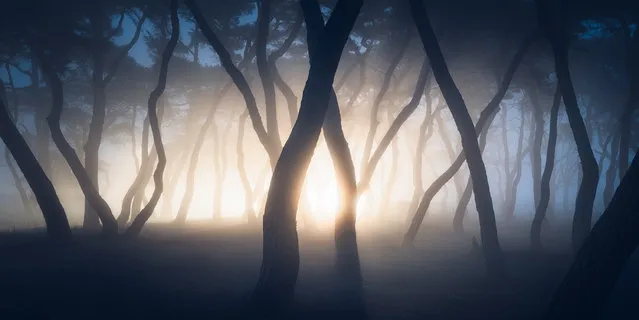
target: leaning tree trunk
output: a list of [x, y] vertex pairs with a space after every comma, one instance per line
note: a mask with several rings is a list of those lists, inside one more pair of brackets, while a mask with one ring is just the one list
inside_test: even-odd
[[390, 87], [393, 74], [399, 63], [403, 57], [410, 43], [413, 30], [408, 28], [403, 30], [402, 40], [399, 46], [399, 50], [393, 58], [385, 72], [381, 88], [380, 89], [376, 96], [371, 109], [370, 121], [369, 125], [370, 127], [366, 138], [360, 166], [361, 170], [365, 169], [370, 161], [369, 157], [371, 152], [379, 124], [378, 116], [382, 100]]
[[533, 249], [538, 250], [542, 248], [541, 235], [542, 223], [544, 221], [550, 198], [550, 185], [552, 174], [554, 167], [558, 127], [557, 129], [558, 115], [561, 102], [561, 93], [558, 87], [554, 97], [551, 113], [549, 133], [545, 167], [541, 178], [540, 193], [540, 197], [531, 227], [530, 235], [531, 245]]
[[272, 142], [281, 147], [281, 139], [279, 134], [279, 130], [277, 118], [276, 99], [275, 85], [271, 73], [272, 70], [267, 58], [267, 47], [271, 17], [271, 1], [259, 1], [257, 22], [258, 28], [256, 43], [256, 59], [258, 72], [264, 93], [267, 132]]
[[155, 188], [150, 200], [136, 217], [131, 224], [126, 230], [126, 234], [130, 236], [134, 236], [139, 234], [147, 220], [150, 218], [163, 190], [163, 175], [166, 164], [166, 156], [161, 136], [158, 118], [157, 105], [159, 99], [164, 92], [167, 80], [169, 62], [177, 45], [179, 34], [179, 21], [178, 14], [179, 0], [171, 0], [170, 6], [171, 14], [171, 36], [167, 45], [162, 54], [158, 81], [157, 85], [150, 95], [148, 105], [148, 115], [155, 147], [158, 155], [158, 163], [153, 176], [155, 185]]
[[626, 262], [636, 250], [639, 243], [639, 177], [639, 157], [635, 157], [616, 191], [610, 204], [596, 223], [578, 251], [572, 265], [564, 279], [554, 294], [545, 320], [562, 320], [569, 319], [592, 320], [600, 319], [619, 276], [623, 269]]
[[8, 150], [15, 160], [32, 190], [40, 207], [44, 217], [48, 234], [52, 239], [64, 241], [70, 241], [72, 237], [71, 231], [64, 208], [61, 203], [51, 182], [37, 160], [35, 156], [13, 122], [5, 104], [5, 92], [4, 85], [0, 80], [0, 135]]
[[[269, 190], [263, 222], [263, 254], [261, 271], [252, 299], [256, 306], [267, 310], [284, 311], [292, 302], [299, 269], [299, 251], [297, 233], [296, 213], [305, 176], [317, 143], [328, 106], [333, 79], [344, 47], [362, 5], [362, 0], [340, 1], [336, 4], [331, 17], [326, 26], [326, 32], [322, 34], [317, 45], [322, 48], [314, 53], [302, 99], [300, 111], [297, 120], [276, 164]], [[312, 1], [307, 4], [313, 5]]]
[[[457, 159], [457, 154], [453, 145], [452, 140], [448, 131], [448, 128], [441, 115], [441, 113], [435, 114], [435, 120], [437, 121], [438, 133], [440, 138], [444, 145], [447, 154], [450, 161], [453, 162]], [[463, 176], [460, 174], [455, 174], [453, 184], [458, 198], [463, 194], [463, 189], [466, 184], [463, 180]], [[417, 200], [417, 204], [412, 212], [416, 212], [415, 211], [424, 192], [419, 195], [419, 199]], [[442, 104], [443, 107], [446, 108], [446, 104]]]
[[[457, 233], [463, 233], [463, 221], [466, 215], [468, 205], [469, 205], [473, 192], [473, 185], [472, 178], [473, 177], [469, 176], [466, 186], [459, 201], [454, 214], [453, 221], [453, 230]], [[481, 153], [484, 150], [487, 143], [488, 131], [488, 127], [485, 133], [480, 136], [479, 142]]]
[[540, 23], [544, 30], [545, 35], [553, 48], [555, 67], [559, 84], [570, 126], [572, 130], [581, 164], [582, 178], [576, 198], [572, 229], [572, 250], [577, 251], [590, 231], [592, 222], [593, 207], [599, 180], [598, 165], [591, 146], [587, 130], [580, 112], [570, 73], [568, 52], [569, 46], [569, 36], [564, 18], [567, 14], [561, 4], [546, 0], [537, 1]]
[[465, 103], [455, 83], [451, 76], [437, 39], [431, 26], [428, 15], [421, 0], [410, 0], [413, 17], [419, 32], [425, 50], [430, 60], [435, 78], [446, 101], [460, 133], [462, 145], [465, 154], [472, 179], [476, 205], [479, 217], [481, 240], [487, 270], [492, 276], [501, 277], [506, 272], [498, 237], [494, 211], [487, 175], [473, 123]]
[[419, 203], [420, 198], [424, 191], [423, 182], [423, 155], [428, 141], [432, 136], [434, 132], [433, 124], [437, 113], [438, 113], [443, 109], [439, 107], [433, 112], [431, 112], [432, 106], [430, 94], [425, 94], [426, 106], [426, 110], [424, 118], [420, 126], [415, 156], [413, 160], [413, 194], [408, 212], [409, 215], [416, 210]]
[[[474, 131], [481, 134], [490, 124], [494, 118], [499, 108], [500, 103], [505, 95], [517, 68], [520, 64], [529, 48], [537, 38], [539, 34], [535, 33], [525, 39], [513, 58], [499, 86], [499, 90], [481, 113], [476, 125]], [[424, 219], [431, 202], [434, 197], [462, 166], [466, 159], [464, 152], [462, 151], [448, 169], [434, 181], [424, 194], [416, 212], [413, 217], [409, 228], [404, 237], [403, 246], [412, 246], [418, 231]], [[417, 6], [422, 7], [418, 2]]]
[[268, 154], [271, 167], [274, 168], [279, 156], [281, 149], [281, 144], [278, 139], [274, 139], [264, 126], [260, 115], [255, 97], [247, 80], [239, 69], [235, 66], [229, 53], [206, 20], [195, 0], [185, 0], [185, 4], [189, 9], [195, 19], [196, 25], [201, 31], [203, 35], [211, 45], [219, 57], [221, 65], [229, 75], [239, 90], [245, 102], [254, 129], [260, 142], [263, 146]]
[[60, 122], [63, 109], [63, 84], [57, 73], [49, 63], [43, 50], [39, 48], [39, 44], [32, 44], [31, 46], [39, 57], [41, 68], [52, 91], [52, 104], [51, 111], [47, 119], [53, 141], [67, 162], [77, 180], [82, 191], [87, 200], [91, 203], [102, 223], [102, 231], [106, 234], [112, 235], [118, 233], [118, 225], [107, 202], [101, 196], [74, 150], [64, 136], [62, 131]]
[[369, 188], [375, 170], [384, 153], [389, 146], [401, 127], [408, 119], [417, 108], [424, 92], [425, 88], [430, 86], [430, 78], [431, 66], [427, 58], [425, 59], [422, 65], [413, 95], [408, 104], [404, 106], [382, 138], [379, 144], [370, 158], [363, 168], [359, 183], [358, 184], [358, 194], [361, 195]]

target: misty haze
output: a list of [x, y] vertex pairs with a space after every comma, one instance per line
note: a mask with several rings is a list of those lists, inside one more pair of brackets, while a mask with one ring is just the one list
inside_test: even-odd
[[210, 1], [201, 0], [5, 0], [0, 6], [0, 157], [0, 317], [8, 319], [473, 319], [533, 320], [639, 319], [639, 255], [639, 157], [639, 2], [627, 0], [260, 0]]

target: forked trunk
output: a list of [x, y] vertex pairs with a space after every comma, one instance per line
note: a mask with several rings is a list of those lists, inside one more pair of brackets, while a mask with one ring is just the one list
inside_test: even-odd
[[[320, 38], [317, 46], [323, 49], [314, 51], [313, 57], [297, 120], [276, 164], [269, 190], [263, 222], [263, 254], [261, 271], [252, 299], [255, 305], [263, 309], [282, 312], [292, 304], [299, 267], [299, 251], [297, 233], [296, 213], [305, 176], [317, 143], [328, 107], [333, 80], [344, 47], [362, 5], [362, 0], [340, 1], [336, 4], [331, 17], [326, 26], [326, 31]], [[316, 1], [304, 0], [301, 5], [317, 6]]]

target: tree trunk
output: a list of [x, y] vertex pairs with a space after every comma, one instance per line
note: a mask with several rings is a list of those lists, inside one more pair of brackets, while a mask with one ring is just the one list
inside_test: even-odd
[[545, 125], [543, 111], [540, 104], [538, 94], [539, 94], [538, 89], [534, 89], [533, 93], [529, 95], [533, 109], [534, 129], [534, 133], [530, 155], [531, 163], [531, 169], [533, 185], [533, 199], [535, 204], [538, 204], [540, 200], [541, 178], [542, 174], [542, 145], [545, 129]]
[[559, 88], [557, 88], [554, 98], [551, 113], [549, 133], [545, 167], [541, 179], [540, 199], [537, 205], [536, 210], [532, 224], [530, 233], [531, 245], [534, 250], [538, 250], [542, 248], [541, 235], [542, 223], [544, 221], [550, 198], [550, 185], [552, 174], [554, 167], [557, 138], [557, 130], [558, 114], [561, 102], [561, 92]]
[[580, 112], [570, 73], [568, 53], [569, 46], [568, 31], [564, 19], [567, 14], [561, 4], [555, 3], [548, 0], [537, 1], [540, 23], [544, 30], [545, 35], [552, 47], [554, 55], [555, 65], [558, 80], [570, 126], [572, 130], [580, 160], [583, 175], [576, 198], [572, 229], [572, 250], [577, 251], [591, 230], [593, 207], [599, 180], [598, 167], [584, 122]]
[[[618, 172], [618, 163], [617, 159], [619, 155], [620, 143], [620, 135], [617, 133], [613, 133], [614, 137], [611, 143], [612, 143], [610, 151], [610, 162], [605, 174], [605, 184], [603, 192], [603, 201], [604, 207], [607, 207], [611, 200], [614, 193], [616, 180]], [[602, 166], [601, 161], [598, 165]]]
[[639, 157], [635, 156], [631, 165], [616, 191], [610, 204], [603, 214], [596, 223], [578, 251], [570, 269], [553, 296], [545, 320], [579, 319], [584, 320], [591, 320], [600, 319], [609, 299], [609, 297], [626, 262], [636, 249], [639, 242], [639, 193]]
[[524, 150], [523, 145], [524, 145], [525, 127], [525, 112], [521, 111], [521, 120], [519, 130], [518, 142], [516, 154], [515, 165], [510, 175], [512, 178], [508, 190], [509, 190], [504, 209], [504, 215], [506, 219], [510, 219], [514, 218], [519, 185], [521, 180], [523, 170], [522, 169], [524, 157], [530, 148], [529, 147]]
[[224, 183], [227, 173], [227, 154], [225, 141], [227, 141], [231, 126], [232, 121], [228, 121], [222, 131], [221, 137], [217, 132], [217, 128], [214, 123], [213, 129], [214, 140], [217, 145], [215, 157], [216, 166], [216, 183], [214, 193], [213, 219], [217, 220], [221, 219], [222, 213], [222, 204], [224, 188]]
[[131, 224], [126, 230], [126, 234], [130, 236], [134, 236], [139, 234], [146, 222], [151, 216], [163, 190], [163, 175], [166, 164], [166, 157], [160, 131], [160, 127], [158, 119], [157, 106], [158, 101], [164, 92], [167, 80], [169, 62], [172, 56], [178, 41], [179, 35], [179, 19], [178, 14], [179, 0], [171, 0], [170, 6], [171, 14], [171, 36], [168, 43], [163, 52], [160, 66], [158, 83], [155, 89], [150, 94], [148, 105], [148, 115], [155, 147], [157, 151], [158, 159], [158, 163], [153, 176], [154, 180], [155, 188], [150, 200], [136, 217]]
[[413, 165], [413, 184], [414, 192], [408, 212], [409, 215], [416, 210], [419, 203], [420, 198], [424, 191], [423, 182], [423, 155], [428, 141], [434, 132], [433, 125], [436, 115], [443, 109], [439, 107], [433, 112], [431, 112], [432, 106], [430, 94], [425, 94], [426, 106], [426, 112], [420, 128]]
[[[92, 89], [93, 87], [93, 99], [92, 116], [89, 128], [88, 137], [84, 146], [84, 167], [95, 189], [99, 192], [99, 149], [101, 144], [103, 132], [106, 113], [106, 95], [105, 88], [102, 82], [103, 65], [95, 61], [94, 65]], [[97, 214], [88, 201], [85, 199], [85, 206], [83, 224], [83, 228], [87, 230], [100, 230], [100, 222]]]
[[627, 170], [630, 156], [630, 142], [632, 135], [632, 127], [633, 115], [635, 111], [639, 106], [639, 62], [636, 61], [637, 53], [639, 53], [639, 37], [636, 36], [637, 30], [631, 30], [630, 26], [626, 21], [622, 21], [622, 25], [624, 29], [626, 52], [626, 68], [630, 74], [629, 83], [629, 95], [620, 119], [620, 134], [619, 161], [618, 167], [619, 173], [619, 177], [622, 178]]
[[63, 85], [61, 80], [54, 69], [50, 66], [44, 53], [37, 44], [31, 46], [39, 57], [40, 65], [50, 87], [52, 91], [52, 103], [51, 112], [47, 118], [53, 141], [67, 162], [77, 180], [82, 191], [86, 198], [92, 205], [102, 223], [102, 231], [106, 234], [112, 235], [117, 233], [118, 229], [117, 223], [106, 201], [100, 195], [98, 191], [77, 155], [62, 133], [60, 122], [63, 109]]
[[[360, 166], [361, 170], [367, 167], [370, 161], [370, 156], [377, 131], [379, 125], [378, 116], [382, 100], [390, 87], [393, 74], [399, 63], [403, 57], [410, 43], [412, 35], [412, 29], [403, 29], [402, 40], [399, 46], [399, 50], [395, 56], [392, 59], [384, 75], [383, 81], [380, 90], [376, 96], [371, 109], [370, 124], [369, 123], [370, 128], [366, 138]], [[362, 177], [364, 174], [362, 171]]]
[[228, 51], [224, 46], [208, 23], [194, 0], [185, 0], [185, 3], [193, 15], [197, 26], [218, 55], [221, 64], [233, 81], [242, 95], [246, 105], [252, 123], [259, 140], [265, 149], [269, 157], [271, 167], [274, 168], [279, 156], [281, 149], [281, 144], [278, 140], [273, 138], [264, 126], [257, 105], [255, 97], [252, 92], [249, 84], [243, 74], [234, 64]]
[[56, 240], [63, 241], [70, 241], [72, 237], [71, 231], [64, 208], [61, 203], [51, 182], [42, 168], [26, 142], [13, 122], [10, 116], [6, 104], [4, 84], [0, 80], [0, 135], [8, 150], [16, 161], [26, 180], [33, 192], [40, 207], [44, 217], [49, 237]]
[[281, 147], [281, 141], [277, 119], [276, 96], [274, 82], [271, 73], [272, 68], [267, 59], [267, 47], [271, 17], [270, 13], [271, 1], [267, 0], [265, 1], [258, 1], [258, 11], [257, 24], [258, 30], [256, 42], [256, 53], [257, 67], [264, 93], [265, 101], [266, 120], [267, 132], [272, 142]]
[[377, 148], [364, 167], [357, 188], [358, 194], [361, 195], [369, 188], [374, 171], [384, 153], [401, 127], [410, 116], [416, 110], [423, 95], [425, 88], [430, 86], [430, 74], [431, 68], [428, 59], [425, 59], [420, 72], [413, 95], [409, 103], [405, 106], [404, 106], [382, 138]]
[[[476, 125], [474, 131], [480, 133], [484, 132], [488, 127], [494, 118], [499, 108], [500, 103], [505, 95], [516, 70], [529, 48], [537, 38], [537, 32], [525, 39], [513, 58], [499, 86], [499, 90], [481, 113]], [[412, 245], [425, 216], [431, 201], [441, 189], [455, 174], [461, 168], [466, 158], [463, 150], [448, 169], [434, 181], [424, 194], [407, 232], [404, 237], [403, 246], [412, 246]], [[410, 2], [419, 7], [422, 6], [418, 3]], [[425, 15], [423, 7], [421, 8], [422, 14]], [[476, 133], [475, 139], [478, 137]]]
[[[333, 79], [344, 47], [362, 5], [362, 0], [343, 1], [338, 1], [326, 26], [326, 32], [321, 36], [317, 46], [323, 49], [315, 52], [302, 98], [300, 111], [297, 120], [276, 164], [269, 190], [263, 222], [263, 254], [261, 272], [252, 298], [255, 305], [265, 310], [284, 311], [292, 304], [299, 267], [299, 252], [295, 217], [305, 176], [317, 143], [328, 106]], [[313, 5], [313, 0], [303, 0], [302, 5]]]
[[[465, 217], [467, 210], [468, 205], [470, 202], [473, 192], [473, 188], [472, 177], [469, 177], [466, 186], [462, 195], [459, 201], [453, 217], [453, 230], [458, 233], [463, 233], [463, 221]], [[488, 131], [488, 127], [485, 133], [480, 135], [479, 142], [480, 151], [483, 152], [487, 143]]]
[[[438, 129], [438, 133], [441, 139], [444, 144], [446, 151], [450, 161], [453, 162], [456, 160], [458, 154], [453, 147], [452, 140], [448, 132], [446, 124], [441, 116], [441, 113], [434, 115], [437, 122]], [[463, 176], [460, 174], [454, 174], [454, 185], [457, 197], [461, 197], [463, 193], [464, 187], [466, 184], [463, 180]], [[419, 205], [419, 198], [418, 201], [417, 205]], [[421, 200], [421, 193], [419, 197]], [[446, 108], [445, 104], [442, 105]], [[418, 208], [415, 206], [415, 210]]]
[[245, 124], [248, 117], [248, 112], [244, 111], [240, 117], [238, 127], [238, 133], [236, 145], [237, 161], [238, 173], [245, 192], [245, 213], [247, 220], [250, 225], [257, 223], [257, 217], [254, 208], [255, 198], [255, 194], [248, 178], [245, 165], [245, 156], [243, 143], [244, 139]]

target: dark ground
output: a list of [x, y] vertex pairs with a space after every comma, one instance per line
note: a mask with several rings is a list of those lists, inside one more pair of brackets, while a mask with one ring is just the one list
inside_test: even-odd
[[[78, 233], [73, 246], [58, 246], [47, 243], [42, 233], [17, 232], [0, 234], [0, 319], [253, 319], [246, 307], [247, 295], [254, 286], [260, 267], [261, 235], [258, 231], [229, 226], [195, 225], [182, 230], [155, 224], [140, 240], [109, 239]], [[546, 233], [561, 235], [549, 240], [556, 245], [543, 254], [528, 253], [526, 239], [528, 232], [527, 225], [501, 227], [502, 242], [511, 274], [508, 282], [498, 285], [485, 279], [481, 255], [472, 251], [471, 236], [455, 236], [448, 229], [431, 223], [422, 228], [415, 250], [400, 249], [401, 234], [379, 229], [360, 232], [359, 239], [368, 313], [371, 319], [497, 319], [512, 320], [539, 319], [552, 292], [567, 268], [571, 257], [564, 251], [566, 230], [550, 230]], [[315, 236], [301, 233], [302, 264], [297, 289], [296, 319], [342, 319], [332, 283], [331, 264], [333, 260], [331, 234]], [[628, 266], [610, 303], [608, 319], [639, 319], [639, 311], [632, 307], [636, 302], [639, 285], [639, 259], [635, 258]]]

